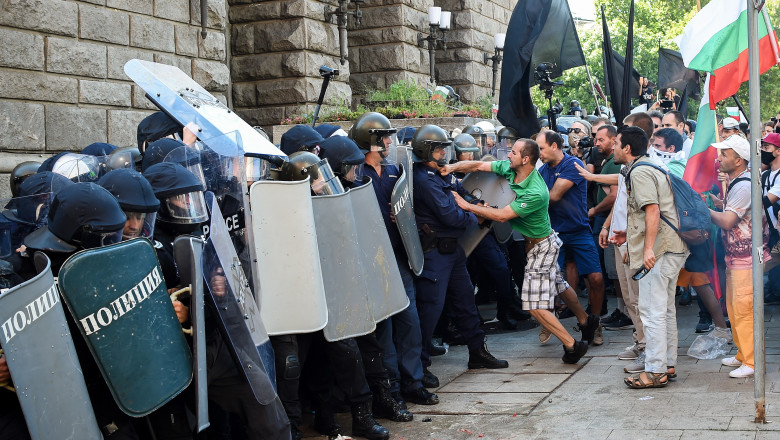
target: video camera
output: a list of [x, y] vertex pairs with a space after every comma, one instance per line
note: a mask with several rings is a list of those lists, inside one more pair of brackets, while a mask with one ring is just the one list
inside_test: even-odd
[[339, 74], [339, 70], [337, 69], [333, 69], [327, 66], [323, 65], [319, 67], [319, 73], [321, 77], [326, 78], [324, 77], [329, 77], [338, 76]]
[[564, 85], [563, 81], [553, 81], [551, 77], [556, 66], [554, 63], [540, 63], [536, 68], [534, 75], [535, 75], [535, 78], [539, 85], [541, 90], [552, 92], [552, 89], [555, 87]]

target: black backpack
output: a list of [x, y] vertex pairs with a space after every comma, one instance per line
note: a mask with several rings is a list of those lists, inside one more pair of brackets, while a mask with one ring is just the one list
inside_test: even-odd
[[699, 245], [707, 242], [710, 237], [711, 223], [710, 210], [699, 194], [685, 181], [681, 178], [668, 172], [662, 168], [654, 164], [646, 162], [642, 162], [635, 165], [628, 173], [626, 177], [626, 187], [630, 192], [630, 174], [637, 166], [649, 166], [664, 173], [669, 181], [680, 223], [679, 230], [662, 213], [660, 218], [676, 232], [684, 242], [690, 245]]

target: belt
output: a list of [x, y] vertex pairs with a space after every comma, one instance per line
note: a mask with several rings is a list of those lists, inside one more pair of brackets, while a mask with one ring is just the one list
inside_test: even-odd
[[553, 234], [551, 233], [547, 235], [547, 236], [539, 238], [531, 238], [525, 237], [525, 245], [526, 253], [529, 251], [537, 244], [548, 238], [548, 237]]

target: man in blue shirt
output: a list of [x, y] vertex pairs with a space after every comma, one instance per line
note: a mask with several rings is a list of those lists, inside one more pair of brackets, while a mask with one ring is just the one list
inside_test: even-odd
[[[550, 191], [549, 215], [552, 227], [558, 234], [563, 243], [558, 259], [559, 265], [563, 268], [566, 253], [570, 252], [580, 274], [587, 278], [590, 301], [596, 311], [600, 310], [604, 292], [604, 283], [598, 253], [593, 241], [587, 213], [587, 184], [574, 165], [583, 166], [581, 160], [562, 152], [563, 139], [558, 133], [551, 131], [544, 131], [536, 138], [540, 148], [540, 158], [544, 165], [538, 170]], [[591, 342], [595, 345], [603, 344], [601, 326], [599, 325]], [[577, 285], [577, 280], [568, 279], [569, 285]]]

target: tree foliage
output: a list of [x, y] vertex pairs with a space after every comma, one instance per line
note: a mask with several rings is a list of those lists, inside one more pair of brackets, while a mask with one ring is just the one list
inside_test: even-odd
[[[635, 0], [634, 43], [634, 67], [640, 74], [655, 82], [658, 76], [658, 47], [680, 50], [672, 40], [682, 33], [685, 26], [697, 12], [697, 0]], [[594, 24], [577, 28], [582, 48], [593, 79], [605, 87], [603, 71], [601, 8], [603, 4], [614, 51], [625, 55], [630, 0], [596, 0], [596, 19]], [[595, 104], [585, 67], [579, 67], [566, 71], [561, 78], [565, 85], [555, 88], [555, 97], [563, 104], [564, 110], [568, 109], [569, 101], [577, 99], [589, 113], [593, 113]], [[774, 67], [761, 77], [761, 110], [762, 120], [767, 120], [780, 112], [780, 67]], [[780, 2], [767, 0], [766, 4], [772, 24], [776, 31], [780, 23]], [[549, 105], [537, 86], [531, 91], [534, 102], [544, 114]], [[748, 112], [748, 84], [744, 83], [740, 89], [738, 96]], [[692, 99], [689, 103], [689, 118], [696, 120], [699, 102]], [[721, 105], [734, 106], [733, 99]], [[725, 115], [725, 109], [719, 107], [718, 113]], [[701, 0], [702, 6], [706, 5], [710, 0]]]

